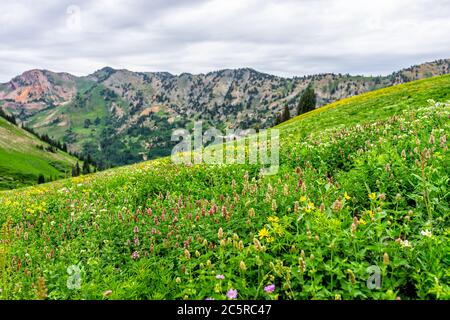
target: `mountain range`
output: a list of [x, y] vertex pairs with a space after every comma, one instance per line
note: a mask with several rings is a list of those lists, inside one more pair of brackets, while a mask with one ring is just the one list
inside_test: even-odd
[[175, 75], [165, 72], [136, 72], [106, 67], [87, 76], [78, 77], [67, 73], [57, 73], [46, 70], [30, 70], [0, 85], [0, 107], [7, 113], [14, 115], [18, 121], [38, 132], [66, 143], [70, 151], [91, 156], [100, 167], [106, 167], [133, 163], [170, 154], [171, 149], [175, 143], [170, 140], [172, 131], [177, 128], [191, 128], [195, 120], [203, 120], [205, 127], [214, 126], [220, 129], [229, 128], [266, 128], [272, 126], [278, 113], [286, 106], [290, 109], [291, 115], [295, 115], [298, 102], [305, 88], [310, 85], [314, 88], [317, 98], [317, 107], [345, 98], [377, 89], [421, 79], [450, 73], [450, 59], [443, 59], [406, 68], [386, 76], [356, 76], [330, 73], [299, 77], [286, 78], [259, 72], [250, 68], [228, 69], [195, 75], [186, 73]]

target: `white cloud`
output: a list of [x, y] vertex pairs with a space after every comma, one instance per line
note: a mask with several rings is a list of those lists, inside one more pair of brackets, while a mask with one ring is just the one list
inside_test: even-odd
[[[225, 68], [252, 67], [261, 71], [288, 76], [325, 72], [384, 74], [420, 62], [449, 57], [450, 49], [450, 0], [427, 1], [423, 0], [382, 0], [378, 1], [360, 0], [213, 0], [209, 1], [181, 0], [124, 1], [118, 0], [42, 1], [20, 0], [10, 4], [2, 4], [0, 22], [0, 81], [6, 81], [27, 69], [38, 68], [69, 72], [79, 75], [87, 74], [106, 65], [140, 71], [168, 71], [174, 73], [188, 72], [197, 73]], [[74, 19], [75, 7], [80, 9], [79, 19]]]

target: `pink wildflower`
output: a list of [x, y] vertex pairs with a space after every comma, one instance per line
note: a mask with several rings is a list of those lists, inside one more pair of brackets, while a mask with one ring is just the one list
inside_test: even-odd
[[227, 294], [227, 297], [230, 299], [236, 299], [238, 295], [238, 291], [235, 289], [230, 289]]
[[270, 293], [274, 292], [275, 290], [275, 285], [273, 284], [266, 286], [264, 289], [265, 292]]
[[139, 258], [139, 254], [136, 250], [135, 252], [133, 252], [131, 256], [133, 258], [131, 259], [137, 260]]

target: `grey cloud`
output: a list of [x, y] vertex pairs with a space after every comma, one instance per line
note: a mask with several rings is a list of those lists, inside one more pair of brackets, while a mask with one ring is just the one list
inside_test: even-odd
[[[423, 0], [381, 0], [376, 2], [367, 0], [281, 0], [183, 0], [163, 1], [83, 0], [43, 1], [20, 0], [2, 5], [0, 18], [0, 83], [28, 69], [39, 68], [69, 72], [79, 75], [87, 74], [106, 65], [140, 71], [159, 71], [200, 73], [223, 68], [251, 67], [261, 71], [286, 76], [303, 75], [312, 73], [335, 72], [358, 74], [385, 74], [409, 65], [440, 58], [448, 58], [450, 51], [450, 0], [427, 1]], [[81, 29], [74, 30], [68, 24], [67, 8], [72, 5], [79, 6], [81, 15]]]

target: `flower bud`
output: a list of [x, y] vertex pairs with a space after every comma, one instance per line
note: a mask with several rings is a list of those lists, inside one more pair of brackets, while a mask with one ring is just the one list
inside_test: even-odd
[[306, 268], [304, 259], [301, 256], [299, 259], [299, 269], [301, 273], [304, 273]]
[[389, 256], [389, 255], [385, 252], [383, 256], [383, 261], [384, 265], [388, 265], [390, 261]]
[[352, 270], [351, 269], [347, 269], [347, 274], [348, 272], [350, 282], [353, 284], [357, 283], [356, 282], [356, 279], [354, 274]]
[[434, 145], [435, 143], [435, 138], [433, 134], [431, 134], [429, 140], [429, 144]]
[[272, 211], [276, 211], [277, 209], [277, 204], [275, 199], [273, 199], [272, 202]]

